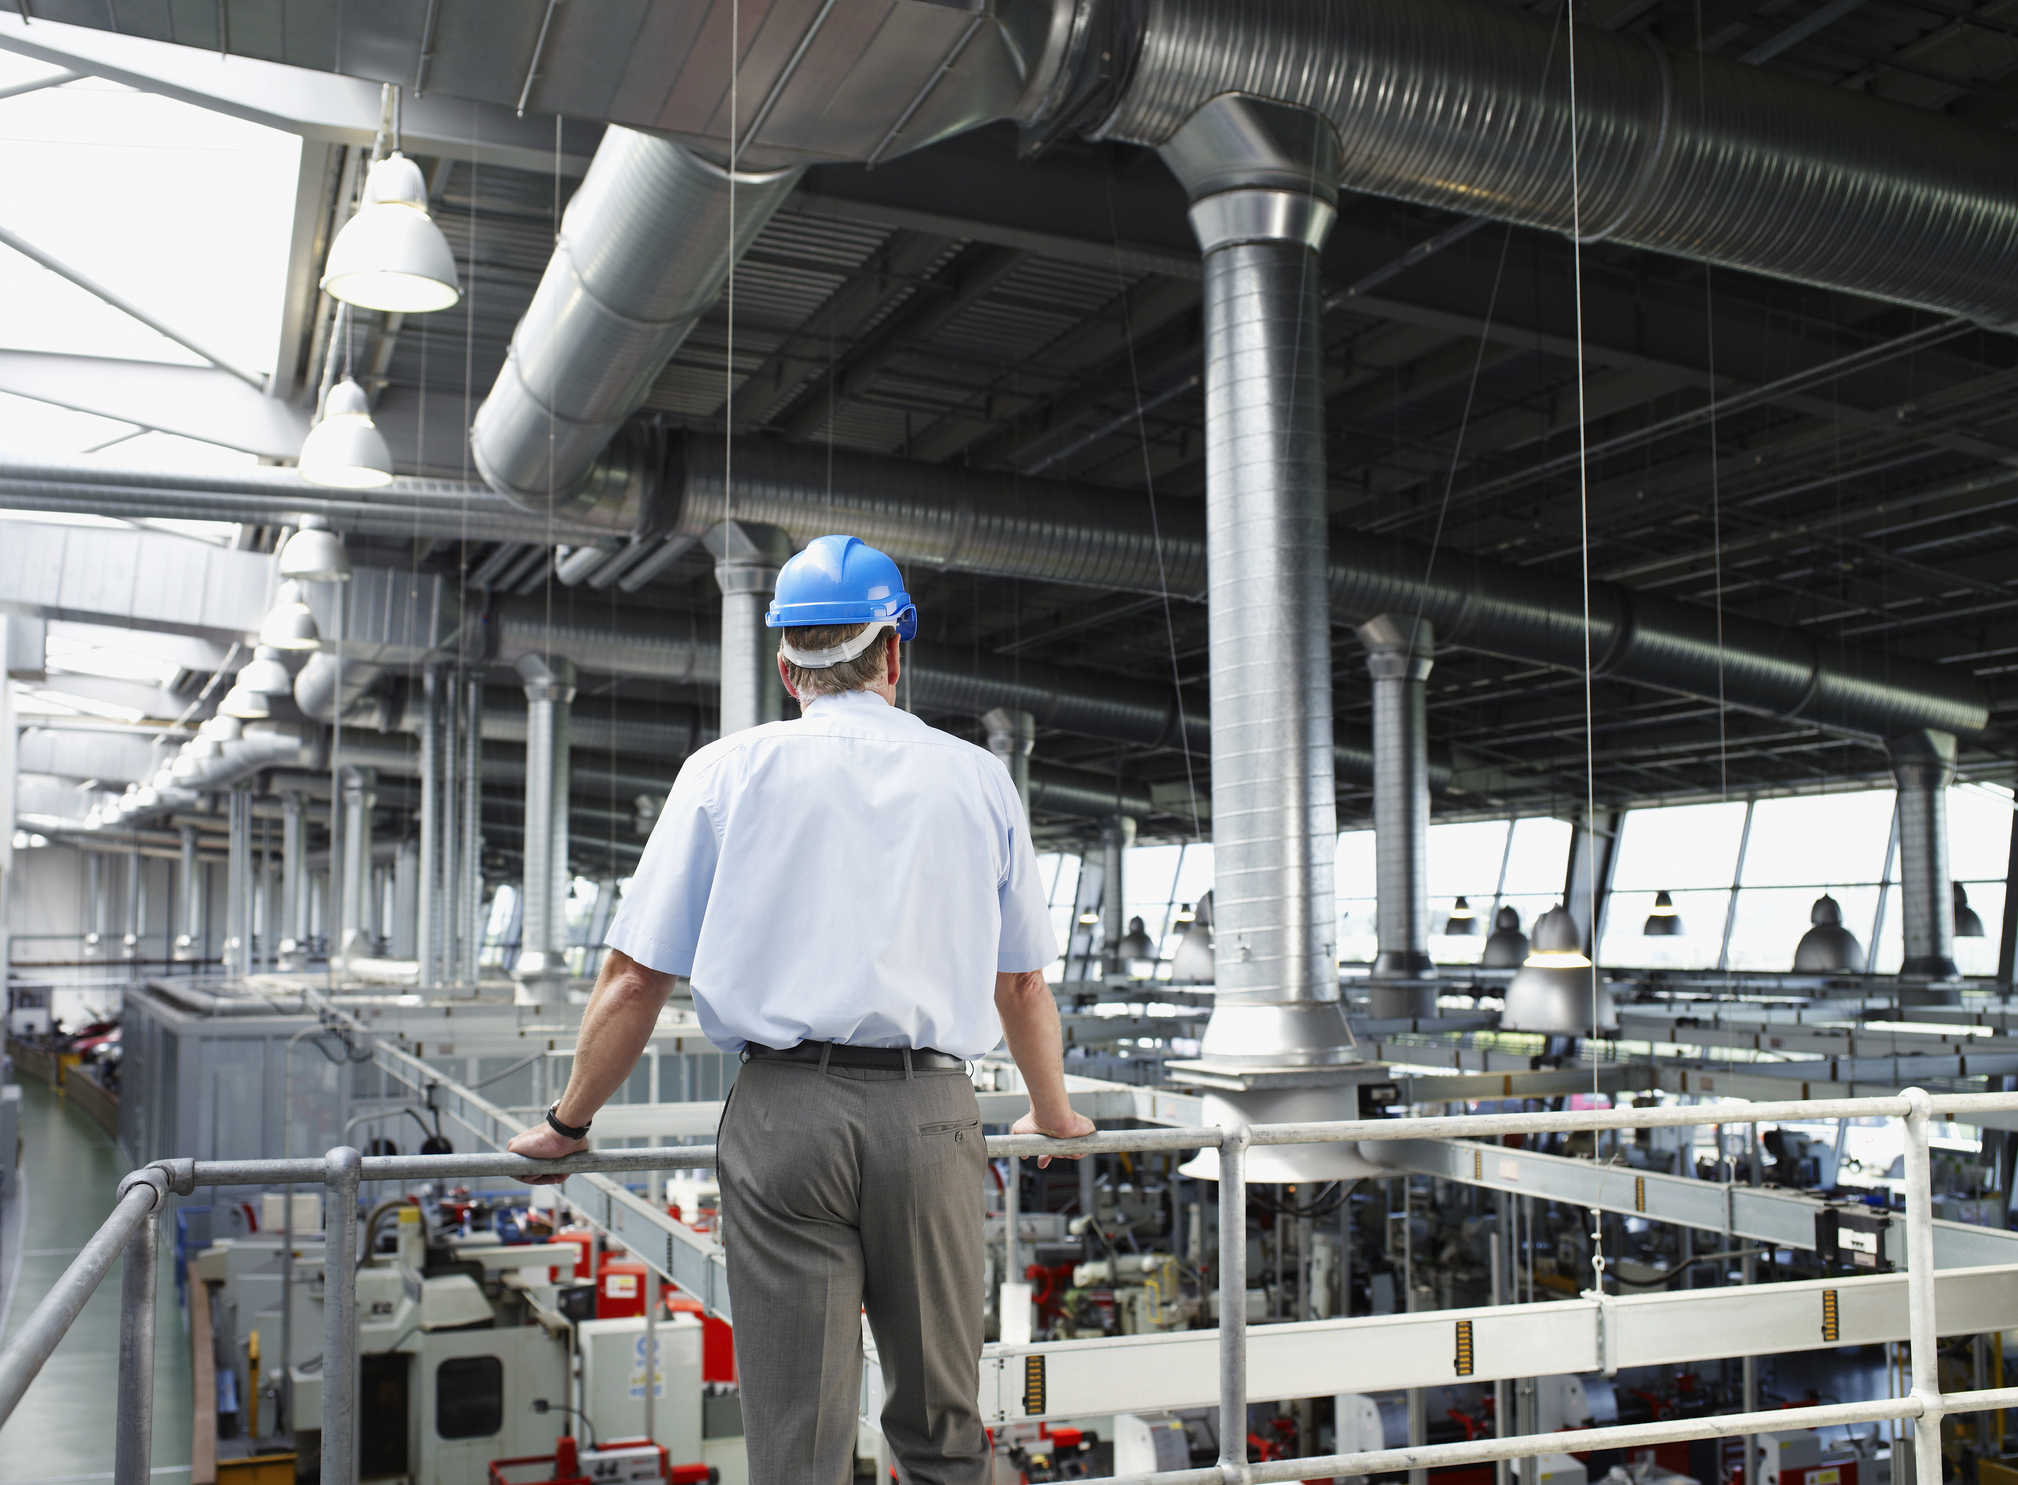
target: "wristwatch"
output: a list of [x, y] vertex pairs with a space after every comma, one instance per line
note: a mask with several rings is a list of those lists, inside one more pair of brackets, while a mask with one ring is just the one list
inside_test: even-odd
[[558, 1099], [546, 1111], [545, 1120], [552, 1129], [571, 1140], [581, 1140], [587, 1137], [592, 1126], [592, 1121], [578, 1127], [566, 1124], [557, 1117]]

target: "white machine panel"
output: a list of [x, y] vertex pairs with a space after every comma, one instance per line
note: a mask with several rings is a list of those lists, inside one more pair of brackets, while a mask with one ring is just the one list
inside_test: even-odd
[[1170, 1413], [1117, 1414], [1113, 1421], [1113, 1475], [1124, 1476], [1190, 1468], [1189, 1449], [1182, 1421]]
[[[583, 1404], [599, 1439], [611, 1442], [643, 1439], [647, 1341], [643, 1316], [624, 1319], [582, 1322], [577, 1328]], [[694, 1315], [680, 1314], [657, 1325], [658, 1362], [654, 1396], [654, 1436], [665, 1447], [672, 1465], [695, 1463], [702, 1460], [702, 1324]]]

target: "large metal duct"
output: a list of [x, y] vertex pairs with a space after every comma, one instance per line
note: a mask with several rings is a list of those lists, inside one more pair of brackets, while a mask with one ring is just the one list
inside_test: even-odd
[[1205, 1061], [1240, 1067], [1316, 1065], [1356, 1060], [1338, 991], [1333, 870], [1336, 838], [1332, 744], [1330, 621], [1325, 580], [1327, 524], [1317, 250], [1335, 219], [1336, 138], [1329, 126], [1309, 113], [1225, 97], [1201, 108], [1162, 153], [1192, 197], [1191, 220], [1203, 253], [1207, 483], [1206, 499], [1217, 971], [1215, 1009], [1200, 1042]]
[[[1375, 980], [1409, 980], [1434, 972], [1428, 951], [1427, 845], [1429, 794], [1426, 760], [1425, 682], [1433, 664], [1433, 626], [1404, 614], [1379, 616], [1358, 628], [1372, 681], [1376, 771], [1374, 794], [1378, 952], [1371, 971]], [[1435, 1016], [1434, 988], [1376, 984], [1370, 992], [1373, 1014], [1382, 1017]]]
[[[1191, 700], [1181, 708], [1168, 685], [1072, 671], [1010, 656], [976, 655], [967, 649], [914, 643], [906, 647], [904, 671], [908, 700], [922, 709], [946, 714], [982, 716], [997, 706], [1028, 712], [1038, 725], [1072, 733], [1153, 747], [1180, 747], [1202, 756], [1210, 752], [1210, 716]], [[492, 612], [498, 660], [514, 663], [525, 654], [565, 654], [584, 671], [655, 678], [699, 686], [715, 684], [722, 674], [719, 642], [691, 620], [630, 610], [588, 618], [548, 612], [542, 603], [522, 599], [503, 602]], [[1332, 736], [1336, 776], [1364, 785], [1373, 782], [1373, 751], [1369, 734], [1339, 726]], [[1432, 789], [1440, 792], [1449, 783], [1451, 763], [1441, 755], [1429, 763]], [[346, 693], [350, 691], [350, 662], [345, 662]]]
[[[735, 444], [736, 508], [752, 519], [779, 525], [801, 541], [834, 529], [856, 533], [902, 560], [992, 576], [1076, 583], [1198, 600], [1206, 596], [1205, 530], [1192, 502], [1169, 502], [1159, 512], [1161, 560], [1142, 496], [834, 451], [830, 472], [826, 452], [750, 441]], [[1881, 738], [1925, 726], [1974, 738], [1988, 725], [1987, 699], [1974, 679], [1931, 664], [1821, 641], [1804, 631], [1600, 582], [1591, 585], [1589, 651], [1597, 674], [1854, 735]], [[1451, 551], [1404, 540], [1341, 529], [1332, 538], [1328, 582], [1331, 618], [1356, 625], [1383, 613], [1421, 613], [1443, 643], [1580, 672], [1585, 664], [1584, 593], [1578, 579]], [[696, 438], [674, 444], [666, 467], [682, 502], [677, 529], [700, 529], [720, 501], [723, 451], [719, 441]]]
[[620, 531], [633, 529], [645, 515], [646, 483], [617, 462], [597, 462], [623, 423], [642, 403], [663, 366], [720, 294], [729, 271], [796, 185], [800, 170], [731, 174], [675, 142], [611, 126], [565, 214], [554, 255], [512, 340], [506, 363], [471, 426], [471, 447], [478, 469], [492, 487], [528, 508]]
[[[738, 439], [734, 449], [738, 517], [779, 525], [799, 543], [835, 530], [850, 531], [902, 560], [950, 570], [1204, 599], [1204, 527], [1192, 502], [1169, 502], [1159, 512], [1162, 564], [1141, 495], [849, 453], [823, 450]], [[1600, 582], [1590, 586], [1590, 650], [1597, 674], [1854, 736], [1880, 739], [1926, 726], [1972, 740], [1988, 725], [1987, 698], [1974, 679], [1929, 663], [1821, 640], [1801, 630]], [[1422, 612], [1444, 643], [1578, 672], [1584, 665], [1583, 593], [1576, 578], [1451, 551], [1395, 538], [1339, 529], [1329, 574], [1333, 619], [1350, 625], [1387, 612]], [[208, 475], [39, 466], [41, 477], [16, 489], [0, 462], [0, 508], [66, 509], [133, 516], [195, 516], [272, 523], [327, 506], [284, 470], [239, 506], [214, 510], [198, 492], [221, 483]], [[568, 654], [587, 670], [716, 681], [719, 671], [689, 669], [663, 621], [626, 613], [597, 624], [545, 614], [543, 604], [512, 599], [499, 606], [501, 660], [532, 649]], [[419, 504], [348, 502], [330, 520], [343, 528], [459, 538], [478, 526], [497, 540], [582, 540], [598, 533], [573, 523], [519, 532], [465, 501], [498, 498], [448, 481], [401, 481], [373, 498], [402, 498], [402, 487], [429, 487], [439, 499]], [[719, 521], [724, 450], [719, 439], [669, 439], [654, 518], [697, 538]], [[1122, 734], [1045, 715], [1041, 688], [1026, 684], [1031, 670], [1003, 657], [985, 657], [954, 672], [982, 704], [1030, 709], [1044, 726], [1135, 740], [1145, 712]], [[1340, 738], [1339, 775], [1369, 781], [1372, 758], [1363, 741]], [[1092, 717], [1139, 710], [1106, 686], [1072, 697]], [[133, 479], [114, 508], [102, 504], [91, 481], [101, 474]], [[1204, 752], [1204, 718], [1186, 717], [1185, 736]], [[1433, 789], [1448, 765], [1432, 761]]]
[[1956, 740], [1951, 734], [1924, 729], [1892, 740], [1887, 744], [1896, 784], [1903, 941], [1902, 975], [1944, 980], [1958, 973], [1953, 957], [1954, 909], [1950, 873], [1946, 793], [1955, 776]]
[[1487, 0], [1400, 0], [1342, 5], [1330, 0], [1140, 0], [1140, 24], [1116, 38], [1133, 50], [1107, 58], [1108, 36], [1080, 51], [1079, 66], [1127, 78], [1106, 115], [1083, 126], [1089, 136], [1161, 147], [1209, 100], [1235, 91], [1311, 108], [1330, 120], [1340, 136], [1341, 187], [1632, 246], [2008, 325], [2018, 318], [2018, 154], [2005, 132], [1710, 56], [1675, 60], [1658, 43], [1581, 24], [1575, 27], [1576, 113], [1555, 20]]
[[293, 524], [305, 515], [319, 516], [341, 531], [404, 538], [476, 539], [536, 543], [608, 540], [606, 528], [530, 512], [480, 483], [405, 477], [372, 491], [341, 495], [305, 481], [291, 468], [261, 468], [215, 473], [156, 468], [121, 468], [84, 461], [54, 461], [0, 458], [0, 508], [75, 513], [134, 519], [168, 516], [260, 524]]

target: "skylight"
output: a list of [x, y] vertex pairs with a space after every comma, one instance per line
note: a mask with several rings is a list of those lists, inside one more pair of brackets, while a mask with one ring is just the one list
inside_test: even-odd
[[[6, 228], [251, 371], [271, 371], [278, 345], [301, 151], [297, 136], [92, 77], [0, 99], [0, 148], [7, 160]], [[190, 365], [201, 358], [7, 247], [0, 247], [0, 348]], [[9, 397], [0, 403], [0, 453], [70, 459], [102, 446], [93, 459], [154, 467], [232, 468], [252, 465], [251, 455]], [[0, 51], [0, 89], [54, 74], [45, 64]]]

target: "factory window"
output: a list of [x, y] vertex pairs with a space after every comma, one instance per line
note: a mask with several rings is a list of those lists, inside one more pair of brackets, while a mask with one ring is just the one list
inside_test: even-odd
[[1055, 984], [1061, 979], [1064, 969], [1064, 954], [1075, 930], [1075, 905], [1082, 858], [1070, 853], [1044, 853], [1037, 856], [1039, 877], [1046, 887], [1055, 939], [1061, 950], [1061, 957], [1045, 970], [1047, 980]]
[[1187, 844], [1134, 847], [1125, 854], [1123, 926], [1131, 919], [1141, 917], [1149, 939], [1157, 947], [1158, 977], [1168, 977], [1168, 966], [1190, 920], [1179, 917], [1212, 887], [1212, 846], [1208, 843]]
[[[1569, 823], [1540, 816], [1511, 821], [1463, 822], [1429, 827], [1430, 952], [1441, 962], [1469, 962], [1477, 959], [1484, 943], [1483, 933], [1473, 942], [1447, 932], [1455, 897], [1464, 896], [1487, 933], [1498, 907], [1513, 906], [1524, 928], [1561, 899], [1573, 831]], [[1340, 834], [1335, 871], [1338, 902], [1338, 954], [1342, 963], [1368, 963], [1377, 951], [1377, 929], [1374, 832], [1356, 829]]]
[[[1982, 934], [1964, 933], [1964, 922], [1958, 921], [1953, 956], [1962, 975], [1987, 977], [1996, 974], [2014, 815], [2011, 790], [1987, 785], [1961, 785], [1948, 791], [1951, 877], [1966, 893], [1966, 905]], [[1881, 938], [1881, 954], [1889, 942]]]
[[[1753, 804], [1724, 966], [1736, 970], [1788, 971], [1798, 944], [1811, 925], [1813, 906], [1824, 893], [1837, 900], [1843, 924], [1869, 954], [1884, 898], [1898, 896], [1882, 884], [1898, 877], [1892, 834], [1894, 795], [1889, 789], [1761, 800]], [[1876, 969], [1887, 970], [1881, 954]], [[1897, 969], [1897, 951], [1889, 968]]]
[[1492, 925], [1494, 900], [1499, 893], [1513, 827], [1510, 820], [1487, 820], [1431, 826], [1428, 831], [1427, 878], [1429, 901], [1429, 951], [1434, 962], [1451, 964], [1476, 964]]
[[436, 1434], [443, 1439], [477, 1438], [495, 1435], [502, 1429], [504, 1372], [500, 1359], [492, 1355], [446, 1359], [438, 1366], [436, 1376]]
[[[1744, 831], [1746, 807], [1743, 801], [1630, 811], [1623, 820], [1599, 955], [1604, 964], [1677, 969], [1715, 969], [1718, 965]], [[1670, 894], [1667, 904], [1657, 901], [1662, 892]]]

